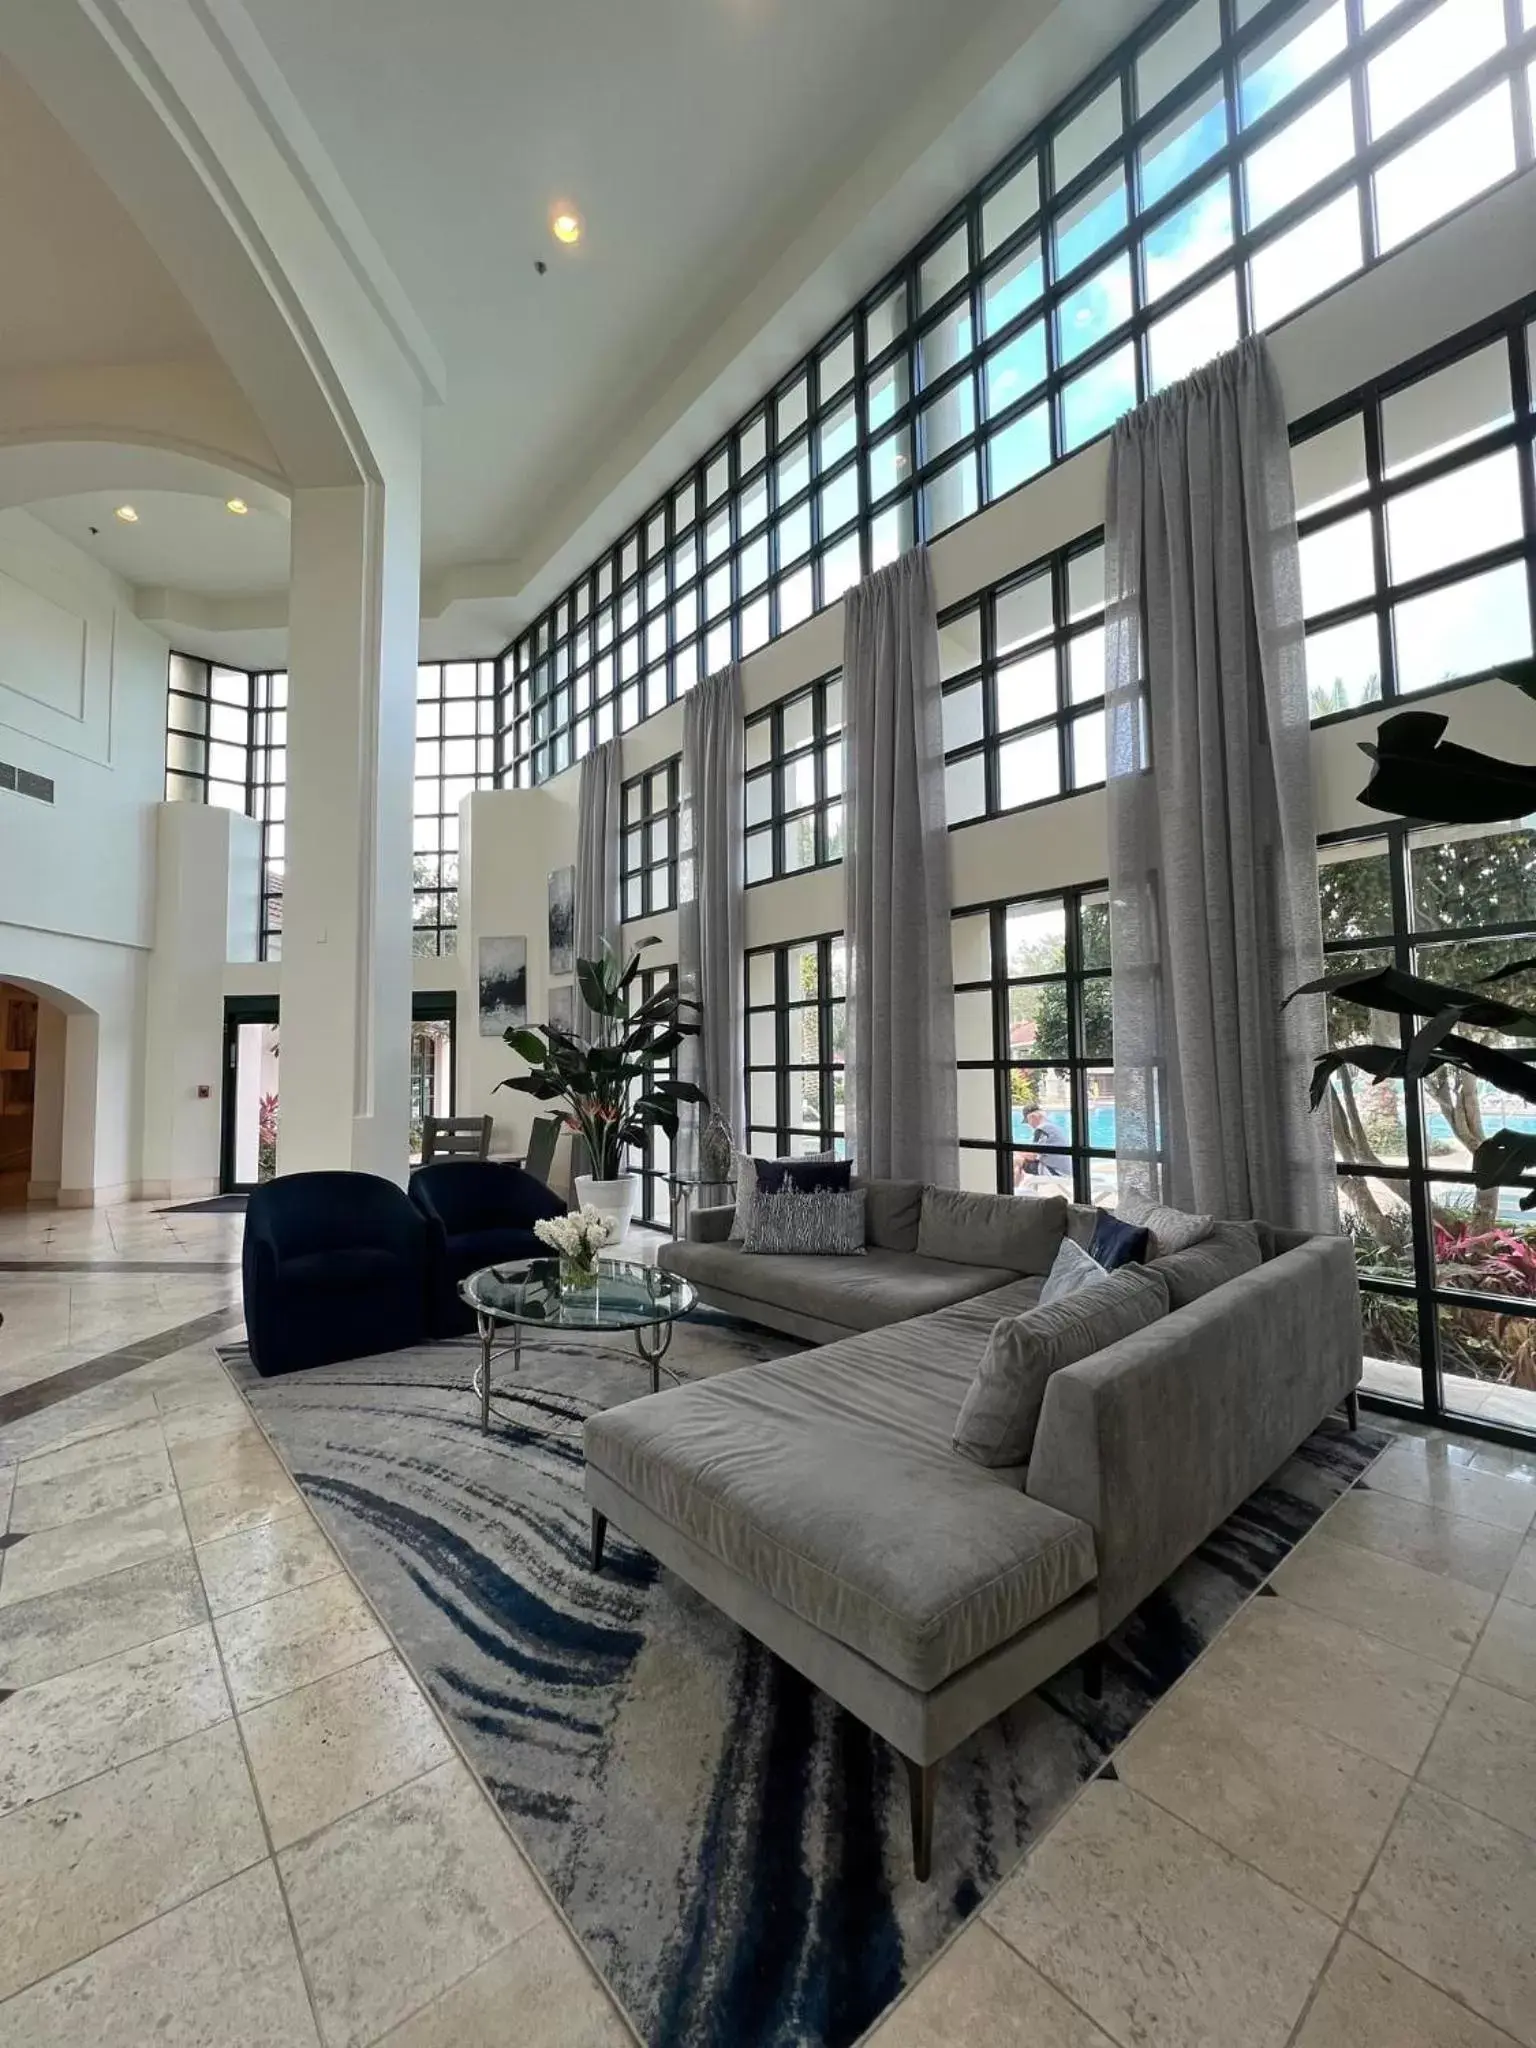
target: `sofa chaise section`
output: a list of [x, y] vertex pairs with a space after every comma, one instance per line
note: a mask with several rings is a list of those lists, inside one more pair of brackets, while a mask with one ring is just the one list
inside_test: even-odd
[[957, 1744], [1074, 1660], [1089, 1653], [1355, 1390], [1360, 1375], [1360, 1330], [1353, 1250], [1346, 1238], [1308, 1238], [1288, 1249], [1129, 1337], [1051, 1375], [1028, 1470], [988, 1470], [958, 1456], [949, 1443], [958, 1411], [996, 1320], [1030, 1305], [1040, 1282], [1025, 1277], [932, 1314], [621, 1406], [586, 1422], [587, 1492], [597, 1564], [609, 1520], [899, 1750], [912, 1777], [915, 1866], [927, 1874], [936, 1765]]

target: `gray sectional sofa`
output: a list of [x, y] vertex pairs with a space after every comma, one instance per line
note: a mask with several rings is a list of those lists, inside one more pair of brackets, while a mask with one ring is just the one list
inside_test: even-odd
[[976, 1197], [876, 1182], [867, 1206], [871, 1249], [860, 1259], [779, 1258], [744, 1253], [729, 1237], [731, 1210], [696, 1212], [688, 1241], [665, 1246], [660, 1262], [694, 1280], [704, 1299], [745, 1318], [821, 1342], [819, 1348], [638, 1399], [589, 1420], [584, 1433], [595, 1567], [609, 1520], [893, 1745], [910, 1767], [916, 1871], [927, 1876], [937, 1764], [972, 1732], [1080, 1656], [1093, 1676], [1102, 1640], [1341, 1403], [1353, 1410], [1361, 1360], [1357, 1281], [1350, 1242], [1250, 1225], [1221, 1224], [1204, 1245], [1149, 1264], [1167, 1283], [1171, 1310], [1145, 1328], [1050, 1376], [1028, 1465], [994, 1470], [958, 1455], [951, 1442], [958, 1414], [995, 1324], [1034, 1305], [1063, 1233], [1087, 1241], [1094, 1213], [1059, 1200]]

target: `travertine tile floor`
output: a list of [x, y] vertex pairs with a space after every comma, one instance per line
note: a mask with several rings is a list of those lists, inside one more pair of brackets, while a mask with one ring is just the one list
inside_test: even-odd
[[[0, 1525], [26, 1537], [0, 1551], [0, 2048], [299, 2048], [502, 2048], [600, 2048], [632, 2037], [203, 1342], [0, 1427]], [[1536, 1456], [1407, 1431], [1245, 1610], [879, 2028], [878, 2048], [1286, 2048], [1536, 2048]], [[0, 1216], [0, 1260], [44, 1260], [54, 1271], [0, 1271], [0, 1394], [233, 1300], [234, 1274], [191, 1270], [237, 1256], [239, 1217], [160, 1216], [138, 1206], [104, 1212]]]

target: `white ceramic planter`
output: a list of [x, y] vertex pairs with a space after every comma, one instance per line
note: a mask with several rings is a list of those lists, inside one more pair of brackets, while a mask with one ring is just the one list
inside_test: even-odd
[[574, 1182], [577, 1207], [592, 1206], [609, 1218], [615, 1227], [615, 1246], [627, 1235], [636, 1208], [639, 1189], [638, 1177], [632, 1174], [624, 1174], [612, 1179], [599, 1179], [585, 1175], [577, 1175]]

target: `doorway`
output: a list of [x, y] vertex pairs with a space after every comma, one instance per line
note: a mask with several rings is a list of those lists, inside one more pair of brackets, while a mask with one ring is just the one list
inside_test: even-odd
[[33, 992], [0, 982], [0, 1208], [25, 1207], [33, 1174], [34, 1116], [39, 1004]]
[[413, 995], [410, 1053], [410, 1160], [413, 1165], [421, 1161], [424, 1120], [428, 1116], [447, 1117], [456, 1114], [456, 999], [452, 993], [420, 992]]
[[272, 1178], [276, 1173], [279, 1102], [279, 1010], [275, 997], [227, 998], [225, 1004], [224, 1054], [220, 1181], [222, 1192], [244, 1192]]

